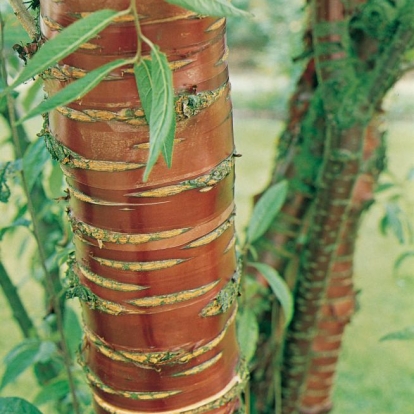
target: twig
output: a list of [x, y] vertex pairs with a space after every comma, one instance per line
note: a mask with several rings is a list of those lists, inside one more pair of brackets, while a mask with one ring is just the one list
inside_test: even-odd
[[25, 6], [22, 0], [9, 0], [10, 5], [13, 9], [14, 13], [24, 29], [33, 40], [37, 38], [38, 34], [38, 30], [37, 29], [35, 20]]
[[25, 338], [29, 338], [34, 332], [34, 328], [33, 323], [28, 314], [23, 304], [15, 286], [11, 280], [9, 275], [7, 271], [0, 261], [0, 286], [2, 289], [13, 313], [13, 316], [19, 326], [22, 333]]

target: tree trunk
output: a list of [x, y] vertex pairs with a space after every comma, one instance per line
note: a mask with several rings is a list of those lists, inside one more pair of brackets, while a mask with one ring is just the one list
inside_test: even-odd
[[[285, 365], [284, 373], [286, 412], [296, 412], [294, 407], [302, 413], [320, 414], [329, 412], [331, 407], [330, 395], [343, 331], [354, 307], [354, 297], [352, 282], [353, 253], [359, 221], [362, 213], [372, 200], [372, 191], [383, 163], [383, 152], [382, 141], [374, 119], [368, 129], [361, 165], [354, 177], [355, 181], [352, 199], [343, 202], [350, 205], [347, 215], [338, 215], [338, 228], [342, 219], [344, 224], [342, 231], [337, 232], [336, 251], [331, 260], [325, 282], [314, 280], [302, 292], [302, 308], [308, 299], [313, 300], [311, 293], [326, 284], [320, 292], [320, 305], [303, 313], [296, 314], [295, 320], [301, 316], [309, 322], [316, 315], [317, 327], [301, 325], [297, 332], [297, 341], [293, 346], [288, 339], [287, 347], [294, 353], [300, 350], [296, 347], [302, 338], [306, 344], [306, 334], [313, 338], [303, 356], [303, 360], [287, 354], [290, 365]], [[328, 128], [332, 131], [333, 123], [338, 122], [338, 115], [352, 115], [352, 106], [358, 107], [358, 101], [341, 103], [340, 93], [335, 96], [329, 89], [315, 94], [316, 83], [312, 59], [299, 82], [291, 103], [288, 124], [279, 144], [279, 154], [272, 182], [289, 179], [289, 194], [284, 207], [259, 247], [261, 251], [261, 260], [275, 267], [293, 289], [298, 277], [301, 252], [321, 241], [312, 237], [308, 245], [303, 246], [303, 241], [308, 238], [308, 223], [319, 213], [319, 209], [309, 210], [314, 195], [325, 138], [325, 120], [328, 120]], [[379, 45], [382, 38], [374, 37], [361, 22], [372, 12], [384, 12], [370, 5], [365, 8], [360, 7], [363, 1], [349, 2], [346, 7], [335, 1], [316, 2], [316, 16], [314, 30], [320, 33], [318, 63], [321, 68], [319, 82], [332, 83], [328, 86], [334, 90], [344, 84], [351, 88], [352, 80], [346, 81], [346, 76], [339, 76], [346, 65], [346, 52], [341, 54], [340, 47], [348, 43], [335, 33], [341, 25], [340, 17], [359, 19], [358, 25], [351, 27], [352, 45], [360, 61], [353, 68], [361, 78], [369, 74], [373, 78], [380, 73], [379, 69], [384, 63]], [[259, 396], [257, 404], [258, 412], [263, 412], [265, 396], [274, 388], [252, 383]], [[257, 372], [267, 372], [265, 379], [273, 380], [271, 360], [263, 358], [258, 363]], [[279, 338], [268, 342], [281, 345], [283, 333], [281, 326], [274, 329]], [[396, 65], [391, 73], [388, 86], [397, 78], [391, 74], [398, 71], [398, 57], [392, 64]], [[390, 52], [395, 48], [389, 38], [381, 46]], [[377, 109], [382, 97], [377, 93], [375, 103], [366, 113]], [[343, 144], [353, 141], [352, 130], [343, 137]], [[377, 82], [379, 91], [383, 87], [382, 94], [387, 89], [386, 82]], [[305, 372], [303, 376], [297, 370], [303, 361]], [[269, 355], [266, 349], [270, 344], [264, 341], [265, 355]], [[317, 101], [324, 100], [324, 110]], [[404, 33], [393, 32], [396, 38]], [[309, 44], [312, 36], [305, 36]], [[334, 23], [329, 30], [329, 19]], [[280, 352], [276, 349], [276, 361]], [[319, 116], [312, 114], [317, 109]], [[331, 47], [334, 53], [328, 54]], [[352, 74], [352, 70], [343, 74]], [[299, 286], [304, 283], [299, 279]]]
[[[225, 41], [225, 20], [200, 16], [160, 0], [136, 1], [143, 33], [166, 53], [172, 67], [176, 101], [177, 128], [172, 168], [168, 169], [162, 160], [158, 160], [147, 182], [143, 182], [143, 170], [148, 154], [149, 132], [137, 93], [133, 71], [127, 67], [119, 69], [80, 100], [51, 112], [43, 130], [51, 153], [60, 160], [68, 185], [69, 202], [68, 213], [74, 233], [75, 254], [69, 272], [73, 281], [71, 292], [82, 300], [85, 331], [81, 360], [92, 390], [97, 413], [233, 413], [240, 404], [238, 396], [246, 379], [239, 358], [235, 332], [235, 319], [238, 278], [235, 252], [233, 184], [234, 178], [234, 152]], [[127, 18], [114, 23], [50, 71], [45, 87], [51, 96], [82, 71], [89, 71], [113, 59], [115, 55], [134, 56], [138, 47], [134, 23]], [[44, 37], [49, 38], [83, 14], [107, 7], [123, 11], [130, 3], [124, 0], [115, 2], [67, 0], [63, 2], [44, 0], [41, 4], [41, 27]], [[150, 52], [143, 44], [143, 55]]]
[[[353, 63], [350, 57], [348, 24], [343, 3], [338, 0], [313, 2], [313, 36], [317, 71], [326, 122], [326, 140], [323, 164], [319, 175], [318, 186], [307, 239], [299, 271], [300, 276], [296, 290], [295, 318], [289, 327], [284, 355], [283, 387], [284, 397], [283, 413], [298, 413], [301, 394], [311, 366], [311, 352], [317, 330], [318, 317], [329, 282], [329, 277], [335, 269], [336, 254], [341, 247], [341, 235], [352, 212], [351, 200], [362, 166], [362, 146], [365, 129], [386, 92], [396, 80], [404, 52], [413, 44], [413, 29], [405, 15], [413, 12], [413, 5], [400, 6], [398, 20], [386, 21], [383, 28], [388, 27], [390, 37], [383, 40], [373, 59], [361, 68]], [[370, 4], [363, 11], [362, 20], [376, 16], [379, 11]], [[367, 25], [364, 30], [372, 29]], [[336, 349], [336, 345], [329, 350]]]
[[353, 314], [356, 307], [353, 283], [353, 273], [354, 253], [362, 215], [374, 201], [374, 190], [383, 167], [383, 140], [377, 119], [374, 119], [368, 128], [364, 143], [364, 165], [354, 188], [349, 215], [342, 229], [335, 258], [330, 272], [324, 301], [319, 314], [317, 332], [312, 344], [311, 359], [305, 386], [301, 394], [300, 405], [300, 414], [322, 414], [330, 412], [333, 405], [331, 399], [337, 364], [340, 355], [343, 333]]

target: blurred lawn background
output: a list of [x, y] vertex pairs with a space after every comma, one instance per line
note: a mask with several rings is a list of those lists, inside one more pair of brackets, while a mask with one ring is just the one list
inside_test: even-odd
[[[380, 342], [381, 336], [414, 324], [414, 271], [409, 260], [396, 275], [392, 268], [398, 255], [413, 246], [401, 246], [393, 235], [382, 236], [379, 230], [379, 223], [384, 207], [380, 199], [365, 216], [359, 238], [356, 257], [355, 278], [359, 308], [346, 331], [342, 357], [335, 389], [333, 414], [359, 413], [364, 414], [414, 414], [413, 394], [414, 378], [414, 341], [394, 341]], [[241, 234], [252, 207], [252, 197], [266, 187], [275, 154], [277, 138], [283, 127], [286, 103], [301, 65], [293, 65], [290, 57], [300, 54], [301, 4], [300, 0], [255, 0], [250, 2], [256, 17], [256, 25], [230, 21], [230, 30], [237, 34], [230, 36], [229, 43], [231, 48], [230, 63], [234, 113], [235, 138], [237, 150], [243, 156], [237, 160], [236, 194], [238, 230]], [[414, 91], [414, 79], [407, 77], [398, 84], [387, 99], [385, 118], [389, 132], [389, 169], [402, 180], [414, 165], [414, 106], [411, 101]], [[35, 320], [42, 321], [42, 293], [24, 265], [30, 252], [16, 252], [20, 239], [27, 238], [26, 230], [22, 229], [11, 236], [7, 236], [2, 244], [2, 258], [13, 277]], [[3, 296], [0, 292], [0, 360], [22, 339]], [[39, 391], [32, 376], [25, 375], [2, 391], [1, 396], [20, 396], [31, 400]], [[407, 197], [413, 200], [414, 185], [406, 184]], [[39, 122], [30, 125], [32, 136], [41, 128]], [[0, 205], [1, 215], [6, 217], [5, 205]], [[33, 244], [29, 241], [22, 250], [33, 248]], [[234, 2], [246, 7], [248, 0]]]

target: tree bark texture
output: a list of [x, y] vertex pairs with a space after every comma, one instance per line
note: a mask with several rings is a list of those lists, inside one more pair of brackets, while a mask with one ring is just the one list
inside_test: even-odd
[[353, 284], [353, 273], [354, 255], [360, 222], [363, 214], [374, 201], [374, 191], [379, 175], [384, 165], [383, 154], [383, 139], [378, 119], [374, 118], [368, 128], [364, 142], [364, 165], [353, 190], [349, 215], [342, 229], [336, 253], [328, 279], [324, 302], [319, 313], [317, 331], [312, 344], [310, 364], [304, 389], [301, 395], [300, 408], [300, 414], [322, 414], [330, 412], [333, 405], [331, 399], [337, 364], [340, 354], [344, 331], [356, 308], [356, 297]]
[[[364, 65], [355, 65], [349, 55], [350, 42], [345, 10], [341, 1], [316, 0], [313, 4], [313, 37], [316, 65], [326, 123], [326, 138], [323, 161], [317, 184], [317, 190], [305, 247], [303, 251], [296, 291], [295, 316], [289, 328], [284, 353], [283, 390], [283, 413], [292, 414], [300, 411], [299, 402], [311, 364], [311, 350], [318, 346], [317, 330], [318, 326], [318, 317], [326, 292], [330, 295], [337, 289], [332, 289], [328, 277], [333, 271], [335, 282], [336, 259], [344, 247], [341, 238], [349, 219], [353, 220], [351, 198], [358, 186], [363, 164], [363, 140], [367, 125], [388, 89], [397, 79], [403, 52], [412, 46], [413, 26], [405, 16], [414, 12], [412, 4], [401, 7], [398, 24], [393, 21], [385, 23], [392, 34], [385, 40], [372, 61]], [[363, 11], [368, 17], [368, 24], [378, 12], [372, 3]], [[335, 350], [340, 344], [328, 344], [324, 351]]]
[[[115, 71], [82, 99], [51, 112], [43, 130], [51, 154], [59, 159], [68, 184], [68, 213], [74, 233], [75, 254], [71, 261], [69, 272], [73, 281], [72, 293], [81, 297], [85, 332], [80, 358], [93, 393], [96, 412], [118, 414], [145, 413], [232, 413], [240, 406], [239, 397], [245, 378], [240, 362], [235, 332], [236, 297], [238, 292], [238, 277], [235, 251], [233, 186], [234, 180], [234, 150], [225, 40], [225, 20], [201, 16], [159, 0], [136, 1], [142, 32], [166, 54], [172, 68], [176, 100], [177, 127], [172, 169], [159, 159], [147, 182], [143, 183], [143, 172], [148, 154], [149, 132], [137, 93], [132, 68], [124, 67]], [[47, 92], [52, 95], [78, 76], [120, 56], [133, 57], [138, 49], [134, 22], [127, 17], [112, 24], [96, 37], [49, 71], [46, 82]], [[41, 30], [47, 40], [85, 13], [105, 8], [121, 10], [128, 8], [129, 1], [89, 1], [66, 0], [62, 2], [43, 0], [41, 4]], [[149, 55], [149, 50], [143, 43], [143, 55]]]
[[[317, 329], [318, 314], [324, 299], [328, 277], [333, 267], [334, 259], [338, 246], [340, 231], [347, 218], [349, 207], [349, 202], [360, 167], [362, 145], [365, 127], [361, 124], [352, 122], [342, 126], [334, 116], [342, 104], [339, 99], [347, 83], [353, 81], [353, 73], [349, 68], [347, 52], [337, 45], [347, 44], [341, 35], [342, 30], [334, 26], [333, 30], [326, 29], [322, 24], [335, 22], [339, 27], [345, 17], [341, 1], [321, 1], [314, 2], [313, 34], [318, 72], [318, 79], [322, 85], [324, 112], [327, 118], [326, 131], [327, 136], [324, 151], [324, 161], [322, 165], [308, 235], [308, 240], [303, 253], [299, 271], [300, 275], [296, 286], [295, 316], [287, 333], [283, 364], [283, 414], [297, 413], [300, 396], [308, 374], [312, 345]], [[326, 86], [329, 81], [330, 88]]]
[[[319, 317], [317, 332], [312, 344], [311, 363], [304, 388], [301, 394], [300, 412], [306, 414], [320, 414], [329, 412], [332, 406], [331, 398], [332, 388], [344, 330], [355, 309], [355, 295], [353, 287], [353, 257], [361, 216], [373, 202], [373, 192], [384, 163], [383, 139], [379, 121], [375, 118], [368, 127], [364, 143], [363, 166], [354, 189], [350, 213], [342, 231], [332, 269], [328, 277], [328, 286]], [[301, 194], [296, 188], [286, 201], [281, 214], [277, 216], [271, 230], [267, 232], [265, 241], [261, 242], [260, 260], [274, 267], [286, 280], [292, 288], [297, 280], [299, 259], [302, 246], [301, 239], [306, 233], [309, 226], [309, 214], [313, 199], [312, 193]], [[292, 128], [293, 120], [301, 124], [309, 107], [298, 99], [309, 87], [304, 87], [306, 79], [312, 79], [313, 64], [311, 60], [299, 83], [291, 101], [290, 121], [282, 137], [292, 137], [299, 128]], [[265, 412], [265, 397], [269, 390], [265, 384], [272, 380], [273, 369], [265, 366], [272, 366], [272, 354], [268, 351], [269, 344], [262, 344], [264, 353], [268, 358], [258, 363], [257, 370], [267, 373], [260, 383], [253, 383], [254, 393], [261, 396], [256, 403], [257, 412]], [[294, 148], [296, 139], [289, 139], [289, 149], [276, 165], [273, 180], [292, 179], [295, 175], [290, 174], [294, 169], [294, 156], [285, 156], [294, 152], [297, 156], [300, 145]], [[281, 346], [283, 330], [280, 326], [275, 329], [278, 336], [277, 342]], [[281, 140], [279, 146], [283, 148], [287, 144]]]

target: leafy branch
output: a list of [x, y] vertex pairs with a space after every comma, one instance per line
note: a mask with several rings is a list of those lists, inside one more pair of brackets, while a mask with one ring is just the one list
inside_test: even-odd
[[[20, 172], [23, 190], [26, 196], [28, 211], [31, 218], [34, 236], [39, 254], [41, 265], [44, 273], [47, 292], [55, 313], [57, 325], [63, 357], [72, 396], [74, 412], [80, 414], [73, 375], [71, 369], [71, 361], [67, 346], [63, 323], [63, 317], [60, 306], [59, 300], [54, 291], [52, 278], [46, 264], [47, 258], [45, 251], [44, 246], [40, 237], [38, 217], [37, 216], [30, 193], [28, 181], [23, 168]], [[1, 60], [1, 75], [6, 85], [6, 102], [11, 128], [12, 141], [18, 158], [23, 158], [23, 155], [17, 128], [14, 109], [14, 99], [10, 93], [10, 89], [7, 89], [7, 74], [4, 56]], [[0, 14], [0, 24], [3, 29], [4, 23]], [[4, 45], [3, 40], [3, 30], [1, 33], [1, 46]], [[1, 54], [5, 53], [2, 46]]]

